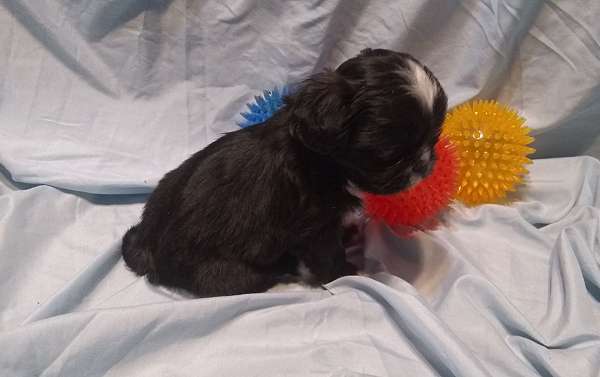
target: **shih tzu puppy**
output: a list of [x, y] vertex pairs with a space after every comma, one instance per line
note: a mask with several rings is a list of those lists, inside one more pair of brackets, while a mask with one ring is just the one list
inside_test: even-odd
[[192, 156], [177, 168], [164, 176], [147, 202], [140, 222], [129, 230], [123, 238], [122, 255], [129, 268], [152, 283], [185, 290], [201, 297], [262, 292], [281, 282], [299, 279], [313, 285], [323, 284], [342, 276], [356, 273], [356, 268], [346, 261], [342, 238], [344, 216], [361, 206], [357, 192], [391, 194], [406, 189], [428, 174], [435, 159], [434, 150], [447, 109], [447, 98], [439, 82], [427, 68], [407, 54], [381, 49], [366, 49], [334, 70], [316, 74], [305, 81], [285, 99], [285, 105], [271, 118], [262, 124], [228, 133]]

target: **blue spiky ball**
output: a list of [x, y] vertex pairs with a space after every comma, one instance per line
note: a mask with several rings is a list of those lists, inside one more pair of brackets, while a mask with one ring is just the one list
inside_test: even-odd
[[240, 114], [245, 120], [238, 124], [242, 129], [251, 126], [262, 123], [272, 117], [275, 112], [283, 106], [284, 102], [284, 97], [290, 93], [288, 86], [284, 86], [280, 91], [277, 87], [271, 90], [265, 90], [262, 96], [255, 96], [255, 102], [247, 104], [249, 111]]

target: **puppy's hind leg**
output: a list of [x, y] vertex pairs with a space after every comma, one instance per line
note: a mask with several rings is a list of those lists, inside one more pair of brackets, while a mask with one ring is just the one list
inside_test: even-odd
[[308, 284], [325, 284], [345, 275], [355, 275], [357, 272], [357, 268], [346, 260], [346, 256], [345, 249], [342, 245], [342, 241], [337, 231], [325, 231], [315, 238], [306, 251], [299, 256], [300, 259], [311, 273], [312, 279]]
[[242, 261], [232, 260], [215, 259], [206, 261], [197, 266], [193, 278], [189, 286], [185, 288], [197, 296], [204, 297], [222, 296], [264, 292], [278, 283], [280, 278], [277, 274], [269, 271], [263, 271]]
[[139, 244], [138, 235], [138, 229], [136, 225], [127, 231], [122, 240], [121, 252], [126, 265], [134, 272], [139, 275], [142, 276], [153, 273], [154, 269], [154, 261], [152, 256], [148, 250]]

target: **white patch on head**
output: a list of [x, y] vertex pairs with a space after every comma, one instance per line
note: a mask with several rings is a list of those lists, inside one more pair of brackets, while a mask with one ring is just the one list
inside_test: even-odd
[[422, 66], [411, 60], [406, 61], [409, 69], [405, 70], [399, 72], [409, 83], [406, 87], [410, 94], [417, 98], [426, 109], [432, 112], [435, 99], [439, 91], [439, 87], [431, 78]]

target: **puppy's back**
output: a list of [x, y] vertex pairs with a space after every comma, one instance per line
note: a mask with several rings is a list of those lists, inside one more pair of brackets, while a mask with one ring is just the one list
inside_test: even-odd
[[268, 266], [276, 263], [281, 255], [290, 245], [291, 230], [290, 222], [294, 221], [293, 211], [299, 199], [293, 180], [297, 175], [293, 166], [295, 159], [290, 156], [289, 139], [285, 130], [267, 130], [264, 125], [229, 133], [194, 155], [162, 179], [146, 204], [141, 222], [126, 234], [123, 241], [123, 257], [129, 268], [140, 275], [148, 275], [149, 281], [167, 285], [181, 285], [174, 277], [193, 273], [198, 264], [221, 258], [230, 259], [239, 259], [257, 266]]

